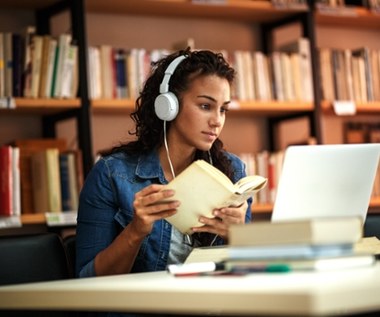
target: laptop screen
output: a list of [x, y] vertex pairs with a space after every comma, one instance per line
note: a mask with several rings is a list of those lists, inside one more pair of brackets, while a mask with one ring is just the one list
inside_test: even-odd
[[275, 202], [272, 215], [272, 221], [315, 218], [322, 217], [361, 216], [364, 223], [368, 209], [380, 155], [380, 144], [340, 144], [338, 145], [318, 145], [292, 146], [288, 147], [285, 153], [281, 175], [279, 180]]

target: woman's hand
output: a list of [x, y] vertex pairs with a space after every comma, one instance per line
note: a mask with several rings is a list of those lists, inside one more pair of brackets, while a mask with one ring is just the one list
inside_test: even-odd
[[231, 224], [241, 224], [245, 223], [245, 217], [248, 204], [246, 201], [243, 204], [237, 207], [227, 207], [219, 209], [215, 209], [213, 212], [214, 218], [200, 217], [199, 221], [205, 225], [193, 228], [193, 232], [208, 232], [213, 233], [218, 235], [227, 241], [228, 239], [228, 229]]
[[165, 185], [155, 184], [151, 184], [135, 194], [135, 198], [133, 204], [135, 211], [133, 221], [128, 225], [133, 228], [135, 232], [142, 236], [148, 235], [151, 231], [153, 227], [153, 223], [158, 220], [174, 215], [177, 211], [176, 208], [180, 205], [179, 201], [173, 201], [159, 202], [164, 199], [172, 197], [174, 194], [174, 190], [165, 190]]

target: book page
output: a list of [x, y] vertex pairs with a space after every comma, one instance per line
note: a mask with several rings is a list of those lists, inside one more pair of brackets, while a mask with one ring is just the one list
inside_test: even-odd
[[355, 252], [371, 253], [376, 255], [380, 254], [380, 241], [377, 237], [373, 236], [374, 237], [365, 237], [355, 244]]
[[228, 257], [227, 246], [216, 246], [212, 247], [202, 247], [194, 248], [186, 259], [184, 263], [186, 264], [190, 263], [211, 262], [215, 262], [215, 263], [223, 261], [227, 259]]

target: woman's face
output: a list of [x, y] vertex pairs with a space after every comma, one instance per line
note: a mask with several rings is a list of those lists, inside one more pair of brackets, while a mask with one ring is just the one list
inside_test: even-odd
[[182, 94], [180, 110], [178, 116], [171, 124], [170, 133], [171, 140], [178, 142], [183, 145], [187, 145], [196, 149], [204, 151], [208, 151], [211, 147], [214, 141], [219, 137], [225, 122], [226, 113], [229, 106], [231, 95], [229, 82], [225, 79], [212, 75], [198, 77], [193, 80], [188, 90]]

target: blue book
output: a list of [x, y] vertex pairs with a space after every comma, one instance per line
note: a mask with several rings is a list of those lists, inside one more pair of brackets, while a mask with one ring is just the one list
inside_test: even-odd
[[125, 50], [121, 49], [117, 49], [115, 52], [116, 78], [116, 90], [117, 98], [127, 98], [127, 86], [126, 65], [126, 54]]
[[70, 211], [72, 210], [70, 193], [70, 188], [68, 162], [68, 155], [65, 153], [61, 153], [59, 156], [60, 177], [61, 185], [61, 191], [62, 207], [62, 211]]

